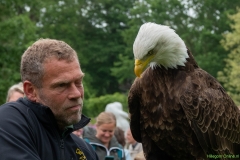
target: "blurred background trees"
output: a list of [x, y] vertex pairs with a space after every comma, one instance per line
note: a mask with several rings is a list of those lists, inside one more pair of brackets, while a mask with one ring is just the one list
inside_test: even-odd
[[240, 8], [238, 8], [238, 12], [235, 14], [228, 17], [234, 22], [231, 26], [231, 27], [233, 31], [231, 32], [227, 32], [223, 35], [224, 37], [221, 42], [222, 46], [229, 52], [228, 56], [225, 60], [226, 64], [223, 70], [218, 72], [218, 80], [221, 82], [228, 93], [234, 100], [237, 105], [240, 106]]
[[[112, 0], [63, 0], [59, 1], [47, 0], [38, 1], [22, 0], [16, 1], [0, 0], [0, 72], [1, 76], [0, 81], [0, 104], [5, 103], [6, 94], [9, 87], [13, 84], [19, 82], [21, 78], [19, 73], [20, 61], [22, 53], [35, 41], [40, 38], [51, 38], [65, 41], [73, 47], [78, 53], [82, 69], [86, 74], [84, 81], [85, 93], [85, 100], [83, 112], [89, 116], [96, 116], [103, 107], [108, 103], [116, 101], [122, 102], [125, 110], [127, 110], [127, 105], [126, 101], [128, 91], [135, 77], [133, 72], [134, 60], [132, 49], [132, 45], [139, 28], [144, 22], [154, 22], [165, 25], [168, 25], [176, 31], [185, 42], [187, 46], [192, 52], [200, 66], [212, 75], [220, 80], [222, 84], [231, 95], [239, 94], [239, 89], [234, 85], [238, 84], [239, 76], [233, 77], [229, 76], [238, 69], [232, 68], [238, 66], [236, 57], [239, 57], [239, 42], [236, 38], [239, 34], [239, 22], [235, 19], [240, 19], [236, 16], [239, 11], [236, 7], [240, 5], [240, 1], [233, 2], [226, 0], [213, 1], [205, 0], [190, 0], [186, 1], [176, 0], [148, 0], [144, 1], [136, 0], [120, 0], [116, 1]], [[236, 64], [231, 64], [234, 59]], [[228, 35], [232, 35], [232, 38], [228, 38]], [[233, 38], [236, 43], [232, 44]]]

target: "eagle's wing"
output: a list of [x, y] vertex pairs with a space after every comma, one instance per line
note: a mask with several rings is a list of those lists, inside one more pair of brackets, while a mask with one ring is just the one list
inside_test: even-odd
[[192, 77], [192, 86], [194, 87], [189, 87], [180, 97], [180, 102], [187, 117], [191, 126], [195, 133], [201, 146], [206, 154], [215, 154], [217, 155], [229, 153], [230, 154], [240, 154], [240, 141], [239, 114], [239, 110], [230, 97], [226, 93], [220, 84], [211, 76], [203, 70], [199, 69]]
[[139, 83], [138, 78], [136, 78], [130, 89], [128, 96], [128, 104], [130, 116], [130, 126], [133, 137], [136, 141], [141, 142], [142, 142], [141, 136], [140, 123], [140, 96], [137, 94], [142, 93], [137, 90], [139, 89], [138, 86], [139, 86], [138, 83]]

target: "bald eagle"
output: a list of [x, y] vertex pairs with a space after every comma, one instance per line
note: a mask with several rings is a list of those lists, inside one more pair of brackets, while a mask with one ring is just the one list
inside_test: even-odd
[[137, 76], [132, 85], [128, 95], [128, 104], [130, 116], [130, 126], [134, 139], [143, 144], [143, 148], [146, 159], [150, 160], [175, 159], [185, 160], [196, 159], [210, 159], [218, 156], [222, 159], [230, 159], [225, 155], [239, 157], [240, 151], [240, 140], [239, 109], [217, 80], [205, 71], [199, 67], [190, 51], [186, 46], [183, 40], [170, 27], [153, 23], [145, 23], [140, 28], [133, 45], [133, 49], [135, 60], [135, 66], [134, 71]]

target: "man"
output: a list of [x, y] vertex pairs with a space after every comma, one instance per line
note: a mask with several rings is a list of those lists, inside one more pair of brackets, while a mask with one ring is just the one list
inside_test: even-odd
[[143, 151], [142, 144], [137, 142], [133, 137], [131, 132], [130, 127], [127, 131], [126, 136], [126, 141], [128, 145], [127, 149], [128, 149], [132, 158], [132, 160], [135, 160], [136, 156], [141, 152]]
[[76, 52], [65, 42], [51, 39], [40, 39], [27, 49], [22, 56], [21, 63], [21, 76], [23, 83], [25, 98], [21, 98], [15, 102], [10, 102], [0, 106], [0, 154], [1, 160], [24, 160], [87, 160], [98, 160], [96, 153], [90, 145], [70, 132], [83, 127], [89, 123], [90, 119], [82, 115], [83, 100], [84, 96], [84, 91], [82, 82], [84, 74], [81, 70]]
[[7, 95], [6, 102], [10, 102], [15, 101], [20, 98], [23, 97], [24, 97], [23, 84], [24, 83], [20, 82], [16, 84], [15, 84], [9, 88]]

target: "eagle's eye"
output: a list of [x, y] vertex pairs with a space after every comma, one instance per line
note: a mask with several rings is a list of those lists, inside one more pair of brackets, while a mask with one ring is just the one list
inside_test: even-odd
[[147, 55], [149, 56], [153, 55], [154, 51], [153, 53], [153, 49], [149, 51]]

